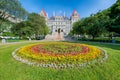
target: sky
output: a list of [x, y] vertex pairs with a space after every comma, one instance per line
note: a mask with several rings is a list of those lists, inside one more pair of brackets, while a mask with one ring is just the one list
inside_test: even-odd
[[36, 13], [40, 13], [40, 12], [44, 7], [45, 12], [49, 14], [48, 15], [50, 18], [53, 14], [53, 12], [57, 13], [55, 14], [61, 16], [64, 14], [65, 11], [67, 17], [70, 17], [73, 11], [76, 10], [77, 10], [77, 11], [80, 15], [81, 18], [84, 18], [96, 13], [100, 10], [103, 10], [108, 8], [113, 5], [116, 1], [117, 0], [19, 0], [24, 8], [30, 13], [34, 12]]

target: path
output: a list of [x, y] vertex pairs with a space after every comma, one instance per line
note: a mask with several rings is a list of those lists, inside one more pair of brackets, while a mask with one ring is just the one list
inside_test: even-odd
[[[13, 44], [28, 43], [33, 42], [48, 42], [59, 41], [57, 40], [47, 40], [43, 39], [45, 40], [34, 40], [21, 42], [8, 42], [4, 44], [0, 43], [0, 45]], [[70, 38], [65, 38], [65, 40], [60, 40], [62, 41], [75, 42], [86, 42], [95, 43], [99, 44], [97, 43], [102, 44], [107, 44], [116, 45], [120, 45], [120, 44], [116, 43], [111, 43], [99, 42], [94, 42], [86, 41], [82, 41], [74, 40]]]

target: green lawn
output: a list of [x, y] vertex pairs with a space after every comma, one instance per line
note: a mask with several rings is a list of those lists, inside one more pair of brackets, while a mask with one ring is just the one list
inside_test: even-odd
[[[28, 42], [30, 43], [26, 43], [12, 44], [0, 45], [0, 80], [120, 80], [120, 45], [104, 44], [97, 43], [85, 42], [86, 44], [93, 45], [101, 47], [106, 50], [107, 50], [109, 58], [108, 56], [108, 59], [103, 63], [102, 63], [91, 65], [88, 66], [80, 69], [60, 69], [62, 70], [48, 68], [44, 68], [29, 66], [18, 61], [14, 60], [11, 54], [15, 49], [28, 44], [32, 44], [36, 42]], [[83, 43], [82, 41], [81, 43]]]

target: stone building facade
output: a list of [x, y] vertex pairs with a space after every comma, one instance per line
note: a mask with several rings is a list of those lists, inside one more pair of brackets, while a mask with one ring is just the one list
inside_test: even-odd
[[66, 36], [66, 34], [67, 36], [72, 29], [74, 21], [75, 22], [79, 21], [80, 20], [80, 16], [78, 12], [75, 10], [73, 12], [71, 16], [69, 17], [71, 18], [66, 17], [65, 14], [65, 12], [63, 16], [54, 15], [56, 14], [54, 13], [53, 12], [53, 16], [49, 18], [48, 15], [47, 13], [46, 15], [46, 13], [43, 8], [39, 14], [40, 14], [40, 15], [45, 17], [46, 21], [46, 23], [48, 26], [50, 30], [51, 35], [52, 34], [55, 34], [57, 32], [58, 33], [62, 33], [62, 35]]

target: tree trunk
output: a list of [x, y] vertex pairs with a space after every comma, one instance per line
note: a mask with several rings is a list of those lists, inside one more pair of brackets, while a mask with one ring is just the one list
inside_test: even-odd
[[93, 36], [92, 34], [92, 40], [96, 39], [95, 38], [94, 34]]
[[109, 34], [110, 40], [112, 40], [112, 33], [110, 31]]

